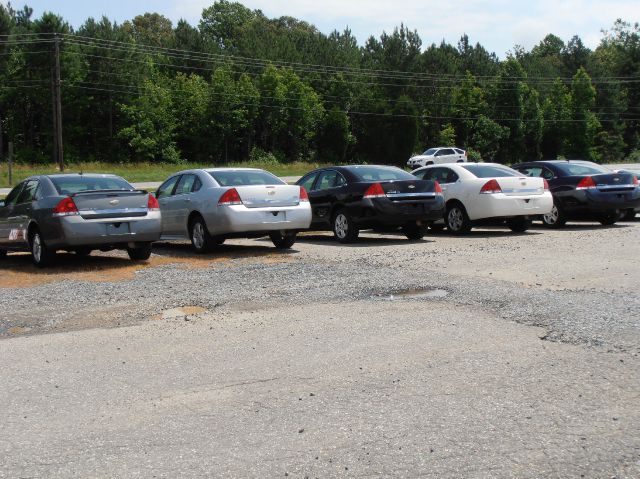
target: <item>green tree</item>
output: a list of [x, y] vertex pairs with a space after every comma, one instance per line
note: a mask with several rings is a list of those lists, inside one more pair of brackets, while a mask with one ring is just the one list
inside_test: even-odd
[[572, 123], [571, 128], [568, 132], [567, 137], [567, 142], [565, 148], [567, 155], [574, 158], [595, 159], [595, 153], [592, 149], [595, 143], [595, 139], [600, 128], [600, 124], [596, 116], [591, 110], [595, 104], [596, 93], [589, 76], [584, 68], [580, 68], [572, 80], [570, 99], [570, 116]]
[[118, 133], [118, 137], [122, 139], [131, 150], [131, 161], [144, 161], [177, 163], [181, 161], [180, 154], [177, 149], [175, 138], [178, 120], [173, 111], [170, 87], [163, 85], [167, 82], [163, 79], [153, 80], [148, 79], [143, 82], [141, 94], [134, 99], [130, 104], [119, 104], [121, 111], [125, 118], [125, 126]]

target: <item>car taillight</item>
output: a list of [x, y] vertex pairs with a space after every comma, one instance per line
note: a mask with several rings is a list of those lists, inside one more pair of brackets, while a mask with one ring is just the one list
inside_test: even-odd
[[59, 202], [53, 210], [53, 216], [66, 216], [79, 215], [79, 212], [75, 203], [71, 197], [66, 197]]
[[366, 190], [364, 194], [364, 198], [379, 198], [386, 197], [386, 195], [380, 183], [374, 183]]
[[496, 179], [492, 179], [490, 180], [484, 184], [480, 191], [480, 194], [489, 194], [499, 193], [503, 192], [499, 184]]
[[592, 177], [588, 176], [584, 178], [577, 184], [576, 189], [580, 190], [587, 189], [591, 189], [596, 188], [596, 184]]
[[233, 205], [239, 205], [243, 204], [238, 192], [235, 188], [231, 188], [224, 193], [220, 198], [217, 205], [226, 205], [224, 206]]
[[156, 198], [153, 194], [149, 194], [148, 202], [147, 206], [148, 210], [152, 211], [153, 210], [159, 210], [159, 204], [157, 199]]
[[549, 184], [547, 180], [545, 179], [543, 179], [544, 190], [547, 191], [549, 190]]
[[300, 192], [299, 201], [302, 202], [309, 202], [309, 199], [308, 194], [305, 188], [301, 186], [300, 187]]
[[442, 194], [443, 192], [442, 188], [439, 183], [440, 182], [436, 181], [435, 182], [434, 190], [436, 194]]

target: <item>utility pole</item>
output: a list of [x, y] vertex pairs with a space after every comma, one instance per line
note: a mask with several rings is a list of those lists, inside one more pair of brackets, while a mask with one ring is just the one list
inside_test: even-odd
[[55, 158], [58, 164], [60, 172], [64, 171], [63, 143], [62, 140], [62, 123], [61, 100], [61, 86], [60, 63], [60, 39], [56, 33], [54, 36], [54, 65], [53, 80], [54, 124], [54, 138]]

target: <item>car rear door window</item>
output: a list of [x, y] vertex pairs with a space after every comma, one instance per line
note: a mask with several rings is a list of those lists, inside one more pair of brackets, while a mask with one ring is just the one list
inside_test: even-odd
[[194, 192], [195, 192], [199, 191], [202, 186], [202, 182], [200, 178], [197, 175], [193, 184], [193, 186], [191, 191]]
[[539, 166], [528, 166], [524, 167], [520, 167], [516, 170], [519, 171], [529, 177], [540, 177], [542, 174], [543, 168]]
[[458, 174], [452, 170], [448, 168], [442, 168], [443, 171], [444, 169], [443, 183], [446, 184], [451, 183], [455, 183], [459, 178]]
[[316, 172], [307, 175], [301, 179], [298, 183], [300, 186], [304, 187], [306, 191], [311, 191], [312, 188], [315, 180], [319, 174]]
[[161, 198], [171, 196], [176, 185], [181, 176], [179, 175], [171, 178], [166, 181], [157, 189], [156, 194], [156, 198]]
[[192, 174], [186, 174], [181, 176], [180, 180], [179, 180], [175, 190], [175, 195], [190, 194], [195, 183], [196, 176]]
[[337, 171], [333, 170], [326, 170], [321, 172], [318, 180], [316, 184], [315, 190], [322, 190], [332, 188], [335, 186], [338, 175]]
[[25, 183], [26, 182], [22, 182], [12, 189], [5, 199], [5, 205], [11, 205], [15, 204]]
[[39, 184], [38, 180], [30, 180], [25, 183], [25, 185], [17, 199], [16, 203], [19, 204], [32, 202], [36, 198], [36, 194]]

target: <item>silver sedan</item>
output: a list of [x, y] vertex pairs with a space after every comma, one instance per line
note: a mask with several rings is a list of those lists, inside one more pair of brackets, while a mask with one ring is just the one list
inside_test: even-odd
[[9, 251], [31, 251], [34, 264], [41, 267], [53, 262], [57, 250], [67, 250], [86, 257], [96, 248], [105, 251], [118, 248], [126, 249], [132, 260], [146, 260], [151, 255], [151, 243], [159, 239], [161, 225], [160, 214], [157, 199], [145, 191], [136, 190], [133, 186], [118, 176], [101, 174], [57, 174], [33, 176], [19, 183], [0, 204], [0, 259]]
[[170, 176], [158, 189], [156, 194], [162, 213], [162, 240], [190, 240], [196, 252], [202, 253], [223, 242], [228, 238], [247, 238], [269, 236], [276, 248], [290, 248], [295, 242], [298, 231], [309, 227], [311, 220], [311, 209], [306, 191], [301, 186], [289, 185], [267, 171], [247, 168], [214, 168], [181, 171]]

